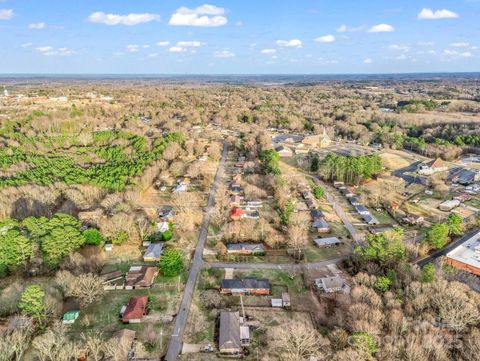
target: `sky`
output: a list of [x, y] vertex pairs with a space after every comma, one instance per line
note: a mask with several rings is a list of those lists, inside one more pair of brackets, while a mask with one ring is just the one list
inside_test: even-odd
[[0, 0], [0, 73], [91, 74], [318, 74], [446, 72], [480, 72], [480, 0], [267, 0], [203, 0]]

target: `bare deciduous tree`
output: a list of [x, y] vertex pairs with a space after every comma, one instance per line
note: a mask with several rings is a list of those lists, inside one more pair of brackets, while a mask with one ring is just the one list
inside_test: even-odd
[[314, 329], [308, 328], [305, 324], [298, 322], [292, 322], [281, 327], [272, 328], [268, 333], [269, 334], [269, 338], [274, 344], [274, 349], [277, 350], [277, 355], [280, 360], [289, 361], [302, 361], [307, 360], [311, 357], [318, 357], [322, 352], [322, 346], [324, 346], [326, 342]]
[[76, 277], [67, 271], [58, 271], [56, 277], [56, 282], [62, 289], [65, 295], [69, 297], [71, 296], [76, 297], [79, 299], [82, 306], [87, 306], [100, 298], [104, 292], [102, 280], [97, 276], [93, 274], [82, 274]]

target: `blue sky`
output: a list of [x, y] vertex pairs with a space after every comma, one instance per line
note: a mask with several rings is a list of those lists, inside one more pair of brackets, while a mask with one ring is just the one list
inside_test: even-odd
[[217, 0], [196, 1], [124, 0], [0, 0], [0, 73], [122, 73], [177, 74], [344, 73], [371, 73], [480, 71], [480, 0], [408, 0], [404, 1], [356, 0]]

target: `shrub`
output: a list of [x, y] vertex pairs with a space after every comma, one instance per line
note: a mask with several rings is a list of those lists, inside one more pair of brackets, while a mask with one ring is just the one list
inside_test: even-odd
[[388, 277], [384, 276], [379, 276], [381, 277], [378, 277], [373, 286], [377, 291], [383, 293], [389, 290], [391, 286], [392, 282]]
[[431, 263], [427, 263], [422, 269], [422, 282], [427, 283], [429, 283], [435, 280], [436, 272], [436, 270], [433, 264]]
[[313, 188], [313, 192], [316, 199], [319, 199], [323, 197], [324, 195], [324, 189], [320, 186], [316, 186]]
[[171, 240], [173, 236], [173, 233], [170, 229], [162, 233], [162, 237], [163, 241], [167, 241]]
[[374, 339], [369, 333], [365, 332], [355, 332], [352, 336], [352, 341], [354, 345], [362, 350], [367, 352], [371, 355], [374, 355], [377, 351], [378, 349], [376, 343]]
[[83, 235], [85, 239], [85, 244], [90, 245], [102, 245], [105, 241], [104, 237], [102, 235], [99, 230], [92, 228], [93, 229], [88, 229], [83, 232]]
[[180, 250], [174, 248], [170, 248], [165, 250], [162, 255], [160, 261], [160, 268], [163, 275], [168, 276], [175, 276], [179, 274], [183, 271], [184, 267], [184, 263], [183, 254]]
[[124, 242], [128, 240], [128, 233], [124, 230], [120, 230], [114, 239], [112, 239], [112, 244], [119, 245], [123, 244]]

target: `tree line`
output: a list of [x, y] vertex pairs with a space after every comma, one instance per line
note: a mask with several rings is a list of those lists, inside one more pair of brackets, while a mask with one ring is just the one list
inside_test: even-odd
[[323, 178], [329, 181], [341, 181], [347, 184], [358, 184], [363, 180], [371, 178], [378, 174], [382, 171], [382, 160], [378, 155], [358, 156], [343, 156], [333, 153], [329, 153], [322, 162], [320, 168], [320, 172]]

